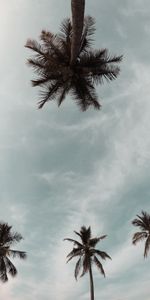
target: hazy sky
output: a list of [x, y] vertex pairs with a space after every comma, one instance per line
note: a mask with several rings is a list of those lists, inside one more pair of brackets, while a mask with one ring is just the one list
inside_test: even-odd
[[42, 29], [48, 29], [57, 34], [61, 22], [64, 18], [71, 17], [70, 0], [0, 0], [1, 7], [0, 14], [0, 38], [1, 44], [0, 67], [0, 97], [1, 101], [0, 118], [0, 186], [1, 220], [7, 222], [23, 235], [24, 241], [17, 245], [18, 249], [27, 251], [29, 258], [25, 261], [14, 260], [18, 270], [18, 276], [5, 284], [0, 284], [0, 300], [7, 300], [89, 300], [89, 279], [87, 274], [76, 282], [74, 278], [74, 268], [76, 260], [66, 264], [66, 256], [73, 245], [63, 241], [63, 237], [75, 237], [72, 230], [79, 230], [82, 225], [91, 226], [94, 235], [109, 235], [99, 245], [99, 249], [107, 251], [113, 260], [103, 264], [106, 274], [105, 280], [94, 267], [95, 291], [95, 299], [104, 300], [149, 300], [150, 290], [149, 280], [150, 258], [143, 260], [143, 243], [133, 247], [131, 241], [133, 233], [136, 229], [130, 223], [142, 209], [149, 212], [150, 194], [150, 53], [150, 0], [93, 0], [86, 1], [86, 13], [96, 18], [96, 30], [94, 48], [108, 48], [112, 54], [123, 54], [124, 58], [119, 78], [110, 84], [105, 84], [97, 88], [102, 107], [101, 112], [90, 109], [82, 114], [69, 95], [59, 109], [55, 101], [49, 103], [41, 110], [37, 110], [38, 88], [33, 89], [29, 83], [34, 74], [25, 63], [31, 52], [23, 47], [28, 37], [37, 39]]

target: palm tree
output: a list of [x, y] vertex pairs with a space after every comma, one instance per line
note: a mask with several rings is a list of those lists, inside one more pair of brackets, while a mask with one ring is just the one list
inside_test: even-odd
[[[42, 87], [39, 104], [38, 108], [42, 108], [45, 103], [49, 101], [57, 98], [59, 107], [69, 92], [70, 92], [82, 111], [84, 111], [90, 106], [92, 106], [96, 109], [100, 109], [101, 105], [100, 105], [95, 89], [95, 85], [103, 83], [103, 80], [111, 81], [117, 77], [119, 73], [119, 68], [116, 64], [121, 62], [123, 56], [111, 56], [106, 49], [94, 50], [91, 48], [92, 36], [95, 30], [95, 20], [89, 16], [84, 18], [84, 22], [81, 37], [79, 40], [80, 46], [75, 41], [77, 33], [73, 32], [73, 25], [69, 19], [65, 19], [61, 24], [60, 33], [56, 35], [48, 31], [42, 30], [40, 37], [41, 43], [34, 40], [28, 39], [25, 46], [33, 51], [34, 55], [28, 60], [28, 64], [32, 67], [34, 71], [39, 77], [31, 82], [33, 86], [40, 86]], [[76, 2], [73, 0], [72, 4]]]
[[76, 235], [80, 236], [81, 242], [79, 242], [76, 240], [68, 238], [63, 239], [74, 243], [74, 245], [73, 249], [67, 256], [68, 260], [66, 261], [69, 262], [72, 258], [80, 256], [76, 264], [74, 274], [76, 281], [82, 267], [82, 272], [80, 278], [88, 272], [89, 273], [90, 281], [90, 288], [91, 300], [94, 300], [94, 286], [92, 270], [92, 264], [94, 263], [98, 268], [102, 275], [105, 277], [105, 273], [102, 264], [98, 258], [97, 257], [97, 256], [104, 260], [107, 258], [111, 259], [111, 258], [106, 252], [95, 249], [95, 247], [99, 241], [100, 241], [106, 237], [106, 235], [105, 235], [98, 237], [92, 238], [91, 235], [91, 229], [90, 227], [86, 228], [85, 226], [82, 226], [79, 232], [74, 231]]
[[150, 249], [150, 215], [146, 212], [142, 211], [141, 214], [142, 214], [141, 216], [137, 215], [137, 218], [132, 221], [132, 224], [135, 226], [139, 227], [141, 230], [140, 232], [136, 232], [133, 236], [133, 237], [132, 241], [135, 246], [139, 241], [145, 240], [144, 257], [145, 258], [146, 258]]
[[19, 233], [10, 231], [13, 228], [6, 223], [4, 223], [0, 222], [0, 280], [3, 282], [9, 281], [8, 280], [7, 272], [8, 273], [13, 277], [17, 275], [17, 270], [16, 268], [10, 260], [9, 257], [14, 257], [12, 258], [18, 257], [21, 259], [25, 259], [26, 257], [26, 252], [16, 250], [12, 250], [10, 247], [16, 242], [19, 242], [22, 238], [22, 237]]

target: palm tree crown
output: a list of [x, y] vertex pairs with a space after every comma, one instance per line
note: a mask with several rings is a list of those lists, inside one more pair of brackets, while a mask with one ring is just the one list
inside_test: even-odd
[[142, 214], [141, 216], [137, 215], [137, 218], [132, 221], [132, 224], [135, 226], [139, 227], [141, 231], [140, 232], [136, 232], [133, 236], [133, 237], [132, 241], [135, 246], [136, 244], [136, 243], [140, 241], [145, 240], [144, 257], [146, 258], [150, 249], [150, 215], [146, 212], [142, 211], [141, 214]]
[[12, 226], [10, 226], [6, 223], [2, 223], [1, 221], [0, 226], [0, 280], [3, 282], [9, 281], [8, 280], [7, 272], [8, 273], [13, 277], [17, 275], [17, 270], [16, 268], [10, 260], [9, 257], [16, 258], [14, 257], [18, 257], [21, 259], [25, 259], [26, 257], [26, 252], [15, 250], [13, 250], [10, 248], [14, 243], [19, 242], [22, 238], [22, 237], [19, 233], [11, 231]]
[[73, 242], [74, 246], [72, 251], [67, 255], [68, 260], [66, 261], [68, 262], [73, 258], [79, 257], [75, 267], [74, 275], [77, 281], [77, 278], [80, 272], [80, 271], [82, 267], [82, 271], [80, 277], [84, 275], [88, 272], [89, 272], [90, 278], [90, 280], [91, 300], [94, 300], [94, 288], [92, 272], [92, 264], [95, 264], [103, 276], [105, 276], [105, 273], [102, 264], [99, 259], [99, 258], [104, 259], [104, 260], [108, 258], [111, 259], [111, 258], [106, 252], [95, 249], [96, 244], [106, 237], [106, 235], [105, 235], [98, 237], [93, 238], [91, 235], [91, 229], [90, 227], [86, 228], [85, 226], [82, 226], [79, 232], [74, 231], [76, 235], [80, 237], [81, 242], [78, 241], [73, 239], [67, 238], [64, 239], [71, 242]]
[[111, 81], [117, 77], [119, 73], [119, 67], [115, 65], [121, 62], [123, 56], [109, 56], [107, 49], [94, 50], [91, 48], [92, 36], [95, 30], [94, 21], [92, 17], [89, 16], [84, 18], [84, 21], [82, 33], [80, 40], [80, 46], [74, 54], [73, 47], [75, 47], [75, 35], [73, 35], [73, 29], [71, 19], [66, 19], [62, 22], [59, 34], [54, 34], [48, 31], [42, 30], [40, 37], [41, 43], [34, 40], [28, 39], [25, 46], [34, 52], [34, 56], [28, 60], [28, 64], [33, 68], [38, 77], [32, 81], [32, 86], [40, 86], [42, 87], [39, 104], [38, 108], [42, 108], [45, 103], [49, 101], [57, 98], [59, 107], [69, 92], [70, 92], [82, 111], [85, 111], [89, 106], [93, 106], [96, 109], [100, 109], [101, 105], [98, 101], [98, 97], [95, 90], [95, 85], [103, 83], [103, 80]]

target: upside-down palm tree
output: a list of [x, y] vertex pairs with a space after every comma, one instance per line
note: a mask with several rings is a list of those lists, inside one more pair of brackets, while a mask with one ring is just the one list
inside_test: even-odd
[[[96, 109], [100, 109], [101, 106], [98, 100], [98, 97], [95, 90], [95, 85], [103, 83], [103, 80], [111, 81], [117, 77], [119, 73], [119, 68], [116, 64], [121, 62], [123, 56], [111, 56], [106, 49], [94, 50], [91, 48], [92, 36], [95, 30], [94, 21], [92, 17], [89, 16], [84, 18], [83, 27], [81, 21], [81, 30], [78, 30], [75, 21], [78, 18], [72, 18], [72, 23], [69, 18], [63, 21], [60, 29], [60, 33], [56, 34], [43, 30], [40, 35], [41, 43], [34, 40], [28, 39], [25, 46], [35, 52], [32, 58], [28, 59], [28, 63], [33, 69], [38, 76], [35, 80], [32, 80], [32, 86], [41, 86], [41, 90], [40, 99], [38, 107], [41, 109], [46, 102], [57, 99], [59, 107], [69, 92], [70, 92], [82, 111], [85, 111], [89, 106], [93, 106]], [[77, 1], [78, 2], [72, 1], [72, 13], [76, 7], [74, 5], [81, 2], [83, 5], [81, 20], [84, 13], [84, 1]]]
[[139, 241], [145, 240], [144, 257], [145, 258], [146, 258], [150, 249], [150, 215], [146, 212], [142, 211], [141, 214], [142, 214], [141, 216], [137, 215], [137, 218], [132, 221], [132, 224], [135, 226], [139, 227], [141, 231], [140, 232], [136, 232], [133, 236], [133, 237], [132, 241], [135, 246]]
[[106, 235], [105, 235], [98, 237], [93, 238], [91, 235], [91, 229], [90, 227], [86, 228], [85, 226], [82, 226], [79, 232], [74, 231], [76, 235], [80, 236], [81, 242], [78, 241], [73, 239], [67, 238], [63, 239], [74, 243], [74, 245], [73, 249], [67, 256], [68, 260], [66, 261], [68, 262], [73, 258], [79, 257], [75, 267], [74, 275], [77, 281], [77, 278], [80, 272], [80, 271], [82, 267], [82, 272], [80, 278], [88, 272], [89, 273], [90, 281], [90, 290], [91, 300], [94, 300], [94, 286], [92, 270], [92, 265], [95, 264], [98, 268], [102, 275], [105, 276], [105, 273], [102, 264], [98, 258], [97, 257], [97, 256], [104, 260], [107, 258], [111, 259], [111, 258], [106, 252], [95, 249], [95, 247], [99, 241], [100, 241], [106, 237]]
[[16, 250], [12, 250], [11, 247], [14, 243], [19, 242], [22, 238], [22, 237], [19, 233], [11, 231], [12, 226], [10, 226], [6, 223], [2, 223], [1, 221], [0, 226], [0, 279], [3, 283], [4, 282], [8, 281], [8, 278], [7, 274], [9, 274], [13, 277], [17, 275], [17, 270], [16, 268], [11, 261], [10, 258], [11, 257], [13, 258], [18, 257], [22, 259], [25, 259], [26, 257], [26, 252]]

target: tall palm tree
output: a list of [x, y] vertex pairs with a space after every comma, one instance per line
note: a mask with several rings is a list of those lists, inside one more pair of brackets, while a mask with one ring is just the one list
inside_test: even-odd
[[[42, 30], [40, 37], [41, 43], [34, 40], [28, 39], [25, 46], [33, 51], [34, 55], [28, 60], [28, 64], [32, 67], [34, 71], [39, 77], [31, 82], [33, 86], [41, 86], [42, 90], [40, 95], [39, 108], [42, 108], [45, 103], [49, 101], [57, 98], [59, 107], [69, 92], [70, 92], [82, 111], [85, 111], [89, 106], [93, 106], [96, 110], [101, 108], [95, 89], [95, 85], [103, 83], [103, 80], [111, 81], [117, 77], [120, 69], [116, 64], [121, 62], [123, 56], [111, 56], [106, 49], [94, 50], [91, 48], [92, 36], [95, 30], [95, 20], [89, 16], [84, 18], [83, 30], [80, 38], [76, 45], [75, 38], [77, 34], [73, 33], [73, 25], [70, 19], [66, 19], [62, 22], [59, 34], [54, 34], [48, 31]], [[72, 3], [76, 3], [73, 0]], [[80, 43], [80, 48], [78, 43], [78, 42]]]
[[111, 258], [106, 252], [95, 249], [95, 247], [99, 241], [100, 241], [106, 237], [106, 235], [105, 235], [98, 237], [92, 238], [91, 233], [91, 229], [90, 227], [86, 228], [85, 226], [82, 226], [79, 232], [74, 231], [76, 235], [80, 237], [81, 242], [78, 241], [73, 239], [67, 238], [63, 239], [74, 243], [74, 245], [73, 249], [67, 256], [68, 260], [66, 261], [69, 262], [72, 258], [77, 257], [79, 257], [75, 267], [74, 275], [77, 281], [77, 278], [80, 272], [80, 271], [82, 267], [82, 272], [80, 278], [88, 272], [89, 273], [90, 281], [90, 290], [91, 300], [94, 300], [94, 284], [93, 280], [92, 267], [93, 263], [97, 266], [102, 275], [105, 277], [105, 273], [102, 264], [98, 258], [97, 257], [97, 256], [104, 260], [107, 258], [111, 259]]
[[141, 216], [137, 215], [137, 218], [132, 221], [132, 224], [135, 226], [139, 227], [141, 231], [140, 232], [136, 232], [133, 236], [133, 237], [132, 241], [135, 246], [139, 241], [145, 240], [144, 257], [145, 258], [146, 258], [150, 249], [150, 215], [146, 212], [142, 211], [141, 214], [142, 214]]
[[19, 233], [10, 231], [13, 228], [6, 223], [4, 223], [0, 222], [0, 279], [3, 283], [4, 282], [8, 281], [8, 275], [7, 277], [8, 272], [13, 277], [17, 275], [17, 270], [16, 268], [10, 260], [10, 257], [15, 258], [15, 257], [19, 257], [21, 259], [25, 259], [26, 257], [26, 252], [16, 250], [12, 250], [10, 247], [15, 243], [20, 241], [22, 238], [22, 237]]

